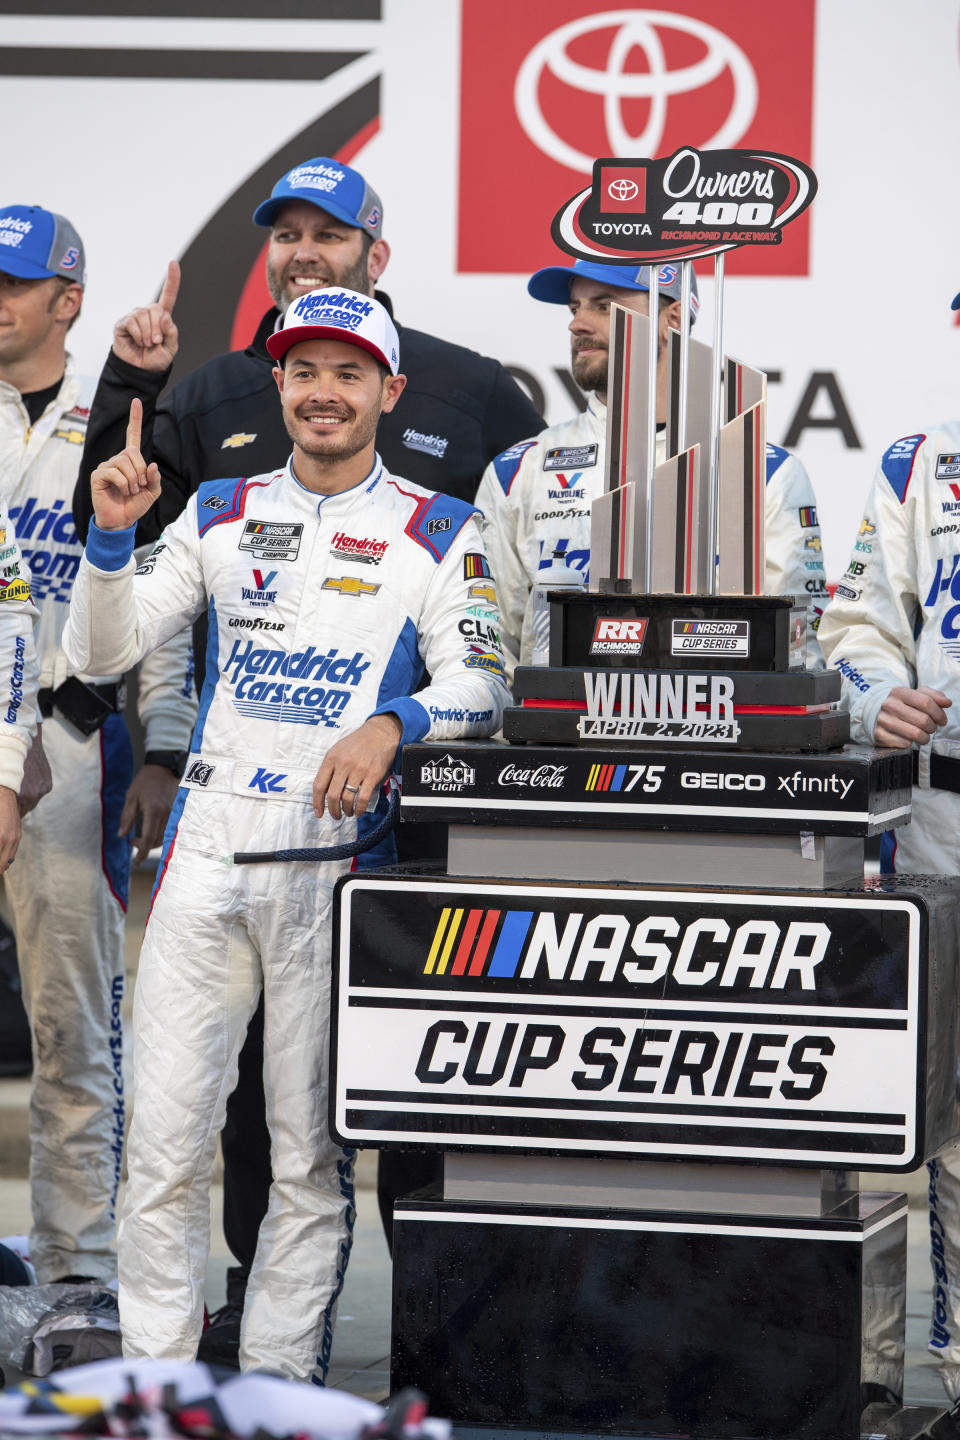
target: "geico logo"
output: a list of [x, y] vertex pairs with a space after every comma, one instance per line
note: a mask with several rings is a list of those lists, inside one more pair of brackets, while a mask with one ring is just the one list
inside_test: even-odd
[[706, 789], [736, 791], [762, 791], [765, 787], [765, 778], [758, 774], [725, 774], [721, 772], [702, 772], [684, 771], [681, 775], [681, 787], [687, 789]]
[[[416, 1078], [424, 1085], [446, 1085], [456, 1078], [468, 1086], [490, 1088], [505, 1080], [508, 1089], [522, 1089], [531, 1074], [553, 1071], [548, 1084], [552, 1096], [569, 1086], [580, 1091], [596, 1092], [612, 1087], [624, 1094], [726, 1096], [738, 1099], [770, 1099], [775, 1089], [788, 1101], [810, 1100], [822, 1091], [828, 1075], [821, 1058], [833, 1055], [836, 1046], [828, 1035], [806, 1035], [793, 1040], [789, 1033], [766, 1030], [747, 1035], [743, 1030], [681, 1029], [644, 1025], [628, 1030], [616, 1025], [597, 1026], [584, 1036], [579, 1046], [561, 1024], [504, 1020], [467, 1022], [453, 1018], [436, 1021], [428, 1027], [415, 1069]], [[539, 1089], [534, 1079], [528, 1090]]]

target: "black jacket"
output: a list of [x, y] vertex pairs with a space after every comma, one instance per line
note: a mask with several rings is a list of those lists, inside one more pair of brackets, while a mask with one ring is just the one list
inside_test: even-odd
[[[160, 400], [169, 372], [153, 373], [128, 365], [111, 351], [101, 375], [91, 412], [74, 500], [74, 516], [79, 535], [85, 540], [92, 513], [89, 476], [97, 465], [123, 449], [131, 399], [137, 395], [145, 406], [141, 452], [160, 466], [163, 494], [140, 523], [137, 542], [155, 541], [203, 480], [264, 473], [283, 466], [291, 450], [265, 341], [275, 328], [277, 310], [265, 314], [252, 343], [245, 351], [218, 355], [183, 378]], [[395, 410], [380, 419], [376, 446], [389, 472], [472, 503], [485, 466], [503, 449], [544, 429], [544, 422], [522, 390], [497, 360], [400, 325], [401, 370], [408, 382]], [[379, 292], [377, 298], [389, 307], [388, 297]]]

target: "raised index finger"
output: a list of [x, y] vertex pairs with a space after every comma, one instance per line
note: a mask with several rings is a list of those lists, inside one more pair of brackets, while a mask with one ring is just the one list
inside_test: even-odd
[[140, 450], [143, 407], [139, 398], [132, 398], [130, 408], [130, 413], [126, 435], [126, 447]]
[[171, 260], [168, 265], [167, 275], [159, 296], [159, 304], [162, 310], [171, 313], [174, 307], [178, 293], [181, 275], [180, 266], [176, 260]]

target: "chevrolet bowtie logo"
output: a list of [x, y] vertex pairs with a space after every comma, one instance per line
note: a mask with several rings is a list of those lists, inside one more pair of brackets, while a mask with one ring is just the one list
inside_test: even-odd
[[491, 604], [497, 604], [497, 597], [495, 587], [489, 584], [477, 584], [470, 587], [468, 594], [470, 599], [482, 599]]
[[334, 590], [343, 595], [355, 596], [368, 594], [375, 595], [381, 587], [379, 583], [370, 583], [354, 577], [347, 576], [343, 577], [324, 579], [322, 590]]
[[236, 448], [253, 442], [256, 438], [256, 433], [251, 434], [247, 433], [239, 432], [225, 438], [222, 443], [221, 448]]
[[86, 437], [85, 432], [77, 429], [59, 429], [55, 431], [55, 438], [61, 438], [71, 443], [80, 444], [84, 444]]

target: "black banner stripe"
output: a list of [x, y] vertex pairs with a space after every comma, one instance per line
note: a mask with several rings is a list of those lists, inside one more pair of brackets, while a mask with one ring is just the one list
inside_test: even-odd
[[363, 56], [364, 52], [295, 51], [196, 49], [130, 49], [83, 47], [0, 47], [0, 74], [38, 78], [146, 80], [252, 80], [320, 81]]
[[241, 19], [332, 21], [380, 20], [382, 16], [382, 0], [274, 0], [230, 0], [229, 5], [220, 0], [163, 0], [158, 5], [149, 0], [92, 0], [86, 4], [74, 4], [67, 0], [0, 0], [0, 14], [35, 17], [54, 16], [64, 19], [81, 20], [100, 16], [156, 19], [177, 18], [208, 19], [226, 22]]
[[[795, 1155], [809, 1152], [818, 1155], [828, 1151], [847, 1153], [862, 1159], [903, 1156], [904, 1137], [854, 1135], [826, 1130], [787, 1133], [767, 1128], [748, 1131], [704, 1126], [684, 1127], [683, 1143], [678, 1142], [677, 1126], [622, 1122], [592, 1123], [585, 1119], [567, 1121], [552, 1119], [547, 1144], [567, 1139], [638, 1145], [662, 1144], [668, 1147], [655, 1159], [690, 1158], [691, 1146], [709, 1147], [712, 1151], [756, 1149], [775, 1152], [770, 1163], [778, 1163], [784, 1150]], [[458, 1145], [470, 1144], [466, 1126], [455, 1127], [450, 1116], [374, 1110], [348, 1109], [345, 1118], [350, 1131], [387, 1131], [402, 1136], [405, 1132], [435, 1133], [438, 1145], [451, 1143], [450, 1136], [456, 1133]], [[471, 1115], [468, 1132], [479, 1139], [512, 1135], [520, 1142], [529, 1137], [540, 1138], [544, 1121], [500, 1114], [487, 1116]], [[484, 1148], [511, 1150], [528, 1147], [521, 1145], [502, 1144]], [[416, 1144], [430, 1143], [419, 1139]]]
[[769, 1122], [795, 1120], [832, 1124], [905, 1125], [905, 1114], [827, 1110], [811, 1110], [789, 1107], [775, 1109], [735, 1105], [711, 1105], [677, 1102], [594, 1100], [577, 1097], [551, 1098], [508, 1096], [489, 1093], [470, 1095], [415, 1091], [348, 1089], [345, 1093], [346, 1102], [386, 1102], [454, 1107], [496, 1106], [508, 1109], [540, 1109], [615, 1112], [643, 1115], [693, 1116], [742, 1119], [762, 1119]]
[[[780, 1024], [782, 1028], [832, 1027], [877, 1030], [906, 1031], [910, 1023], [904, 1019], [840, 1016], [827, 1011], [811, 1016], [806, 1014], [794, 1016], [783, 1005], [782, 997], [770, 996], [770, 1010], [779, 1018], [777, 1023], [764, 1013], [745, 1015], [732, 1009], [687, 1012], [669, 1009], [649, 1011], [647, 997], [638, 997], [636, 1009], [612, 1003], [578, 1004], [571, 1008], [571, 1015], [630, 1020], [639, 1025], [645, 1022], [674, 1021], [681, 1023], [728, 1023], [740, 1026]], [[549, 1002], [526, 1004], [515, 994], [504, 1000], [489, 1000], [466, 989], [456, 1001], [428, 996], [391, 997], [350, 995], [348, 1006], [361, 1008], [454, 1011], [458, 1013], [544, 1015], [561, 1022], [567, 1017]], [[456, 984], [459, 978], [454, 976], [450, 984]]]

